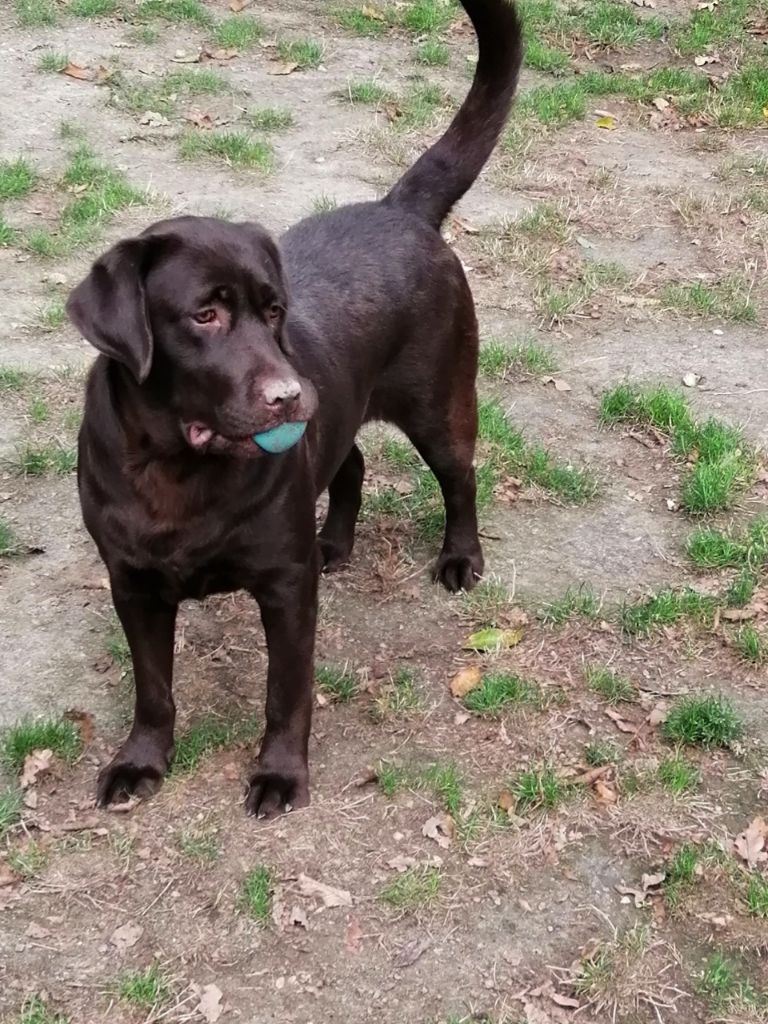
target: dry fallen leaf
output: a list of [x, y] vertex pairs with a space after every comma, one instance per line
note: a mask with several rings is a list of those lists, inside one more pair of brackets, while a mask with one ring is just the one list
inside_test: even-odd
[[216, 984], [208, 984], [201, 989], [199, 1002], [196, 1008], [196, 1012], [201, 1015], [208, 1024], [216, 1024], [220, 1017], [223, 1011], [221, 1004], [223, 994]]
[[653, 106], [660, 111], [664, 111], [670, 107], [669, 101], [663, 97], [657, 97], [652, 100]]
[[345, 935], [345, 945], [348, 950], [352, 952], [358, 952], [359, 950], [363, 935], [359, 920], [356, 916], [351, 916], [348, 920]]
[[427, 838], [433, 839], [441, 848], [446, 849], [450, 847], [455, 830], [455, 826], [452, 818], [446, 814], [438, 814], [427, 820], [422, 827], [422, 834]]
[[128, 922], [114, 930], [110, 937], [110, 942], [119, 952], [123, 952], [135, 946], [143, 934], [144, 928], [135, 922]]
[[734, 846], [737, 853], [746, 862], [751, 869], [761, 863], [768, 861], [768, 852], [766, 848], [768, 844], [768, 823], [761, 817], [756, 817], [744, 831], [737, 836], [734, 842]]
[[304, 874], [300, 874], [298, 878], [299, 889], [302, 895], [320, 898], [325, 906], [329, 908], [345, 906], [350, 908], [353, 902], [350, 892], [326, 884], [315, 880]]
[[0, 861], [0, 888], [11, 885], [19, 880], [17, 876], [5, 862]]
[[549, 993], [552, 1000], [559, 1006], [576, 1009], [581, 1005], [577, 999], [563, 995], [555, 991]]
[[35, 750], [26, 756], [20, 780], [20, 785], [22, 789], [26, 789], [37, 781], [38, 776], [44, 774], [49, 771], [53, 756], [53, 752], [50, 748], [43, 750]]
[[93, 741], [95, 733], [95, 719], [92, 713], [76, 709], [69, 709], [63, 714], [64, 719], [73, 723], [78, 727], [80, 734], [83, 746], [89, 746]]
[[520, 643], [523, 637], [523, 628], [507, 629], [492, 627], [477, 631], [468, 637], [463, 646], [465, 650], [471, 650], [481, 652], [496, 651], [513, 647]]
[[367, 5], [363, 5], [361, 9], [361, 14], [365, 17], [380, 21], [384, 21], [384, 14], [374, 7]]
[[637, 727], [623, 719], [619, 713], [610, 708], [606, 708], [605, 713], [614, 723], [620, 731], [631, 734], [637, 734]]
[[596, 120], [595, 125], [599, 128], [609, 130], [615, 130], [617, 126], [615, 117], [611, 115], [602, 115]]
[[715, 63], [720, 63], [720, 58], [715, 55], [699, 55], [694, 58], [694, 62], [696, 66], [701, 67]]
[[499, 795], [497, 802], [497, 806], [502, 810], [508, 813], [513, 810], [516, 805], [516, 800], [513, 794], [508, 790], [504, 790]]
[[641, 878], [641, 882], [644, 891], [656, 888], [664, 882], [666, 878], [666, 874], [663, 872], [659, 872], [654, 874], [643, 874]]
[[66, 66], [62, 68], [60, 73], [66, 76], [76, 79], [90, 81], [93, 77], [93, 73], [91, 69], [78, 65], [72, 62], [68, 62]]
[[421, 936], [413, 939], [402, 947], [393, 959], [393, 965], [395, 968], [402, 969], [410, 966], [418, 960], [431, 945], [433, 940], [428, 936]]
[[542, 379], [542, 383], [546, 385], [550, 384], [554, 385], [555, 390], [559, 392], [568, 392], [572, 390], [572, 386], [565, 381], [551, 376], [547, 376]]
[[598, 780], [594, 785], [594, 792], [596, 797], [600, 802], [607, 803], [616, 803], [618, 800], [618, 794], [612, 786], [602, 780]]
[[277, 65], [269, 70], [269, 74], [277, 76], [290, 74], [298, 69], [298, 63], [286, 63]]
[[461, 698], [479, 686], [482, 680], [482, 672], [479, 666], [469, 666], [460, 670], [452, 679], [450, 685], [451, 692], [454, 697]]

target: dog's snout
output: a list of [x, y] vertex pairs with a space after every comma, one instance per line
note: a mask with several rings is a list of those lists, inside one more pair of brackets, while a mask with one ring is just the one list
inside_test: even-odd
[[295, 402], [301, 395], [301, 386], [298, 380], [294, 378], [284, 378], [271, 380], [265, 383], [262, 388], [262, 392], [265, 403], [270, 406], [278, 406], [289, 403]]

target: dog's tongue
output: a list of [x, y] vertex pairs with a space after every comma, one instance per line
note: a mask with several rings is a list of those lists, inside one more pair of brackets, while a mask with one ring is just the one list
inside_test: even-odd
[[188, 431], [189, 440], [192, 446], [199, 447], [203, 446], [211, 439], [213, 432], [210, 428], [198, 423], [194, 423], [189, 426]]

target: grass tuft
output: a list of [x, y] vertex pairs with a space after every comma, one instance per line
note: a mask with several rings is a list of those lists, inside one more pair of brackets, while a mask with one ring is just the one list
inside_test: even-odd
[[39, 445], [28, 443], [20, 448], [11, 463], [15, 471], [19, 474], [26, 477], [37, 477], [49, 475], [66, 475], [75, 471], [77, 464], [77, 450], [72, 447], [68, 447], [57, 442], [51, 442]]
[[20, 25], [25, 28], [54, 26], [58, 21], [55, 0], [15, 0], [15, 8], [17, 19]]
[[705, 623], [712, 621], [716, 605], [715, 599], [691, 589], [682, 590], [665, 590], [634, 604], [625, 604], [620, 611], [620, 622], [625, 633], [631, 636], [647, 636], [657, 627], [674, 624], [684, 619], [691, 619], [696, 622]]
[[441, 880], [440, 869], [430, 866], [410, 867], [395, 877], [380, 890], [380, 899], [394, 909], [406, 912], [425, 908], [435, 901], [439, 895]]
[[690, 696], [679, 699], [674, 703], [662, 728], [663, 737], [672, 742], [688, 745], [696, 745], [706, 747], [728, 747], [743, 734], [743, 723], [730, 701], [721, 696]]
[[181, 156], [185, 159], [197, 159], [203, 157], [214, 157], [222, 160], [230, 166], [252, 168], [265, 172], [271, 171], [273, 164], [273, 151], [269, 143], [255, 138], [243, 132], [226, 131], [213, 133], [189, 132], [182, 139], [180, 149]]
[[541, 809], [550, 810], [554, 809], [564, 801], [569, 795], [569, 787], [555, 772], [551, 766], [544, 766], [540, 768], [531, 769], [520, 774], [510, 789], [517, 798], [517, 807], [520, 811]]
[[384, 686], [374, 705], [374, 717], [381, 719], [394, 715], [406, 715], [421, 708], [422, 700], [417, 687], [415, 674], [413, 670], [403, 666], [396, 670], [388, 684]]
[[539, 616], [545, 624], [556, 625], [562, 625], [574, 617], [578, 616], [589, 619], [595, 619], [600, 611], [601, 604], [589, 585], [583, 584], [576, 589], [569, 588], [562, 597], [545, 605], [542, 609]]
[[662, 290], [660, 298], [665, 307], [685, 315], [720, 319], [740, 323], [754, 323], [757, 318], [757, 310], [751, 299], [751, 288], [743, 278], [737, 275], [732, 275], [711, 286], [701, 282], [685, 285], [668, 285]]
[[196, 770], [205, 756], [220, 749], [250, 740], [257, 734], [258, 726], [254, 719], [224, 719], [206, 718], [188, 729], [176, 742], [174, 759], [170, 771], [176, 775], [189, 773]]
[[215, 43], [220, 47], [227, 49], [248, 50], [255, 46], [262, 37], [264, 30], [262, 25], [255, 17], [239, 14], [224, 19], [216, 25], [214, 36]]
[[317, 667], [315, 675], [318, 689], [340, 703], [348, 703], [356, 695], [358, 688], [358, 679], [355, 673], [349, 670], [347, 666], [339, 666], [326, 665]]
[[743, 530], [723, 531], [711, 528], [699, 528], [690, 537], [687, 544], [687, 555], [698, 568], [706, 569], [721, 568], [742, 568], [752, 570], [758, 570], [768, 563], [768, 518], [760, 515]]
[[45, 719], [37, 720], [25, 719], [5, 730], [0, 741], [0, 758], [5, 766], [13, 772], [20, 772], [26, 758], [32, 751], [49, 749], [64, 760], [72, 763], [81, 750], [81, 736], [75, 724], [67, 720], [55, 719]]
[[40, 996], [36, 995], [24, 999], [18, 1024], [70, 1024], [70, 1018], [64, 1014], [54, 1011], [46, 1000]]
[[0, 839], [1, 841], [20, 819], [22, 803], [22, 794], [20, 789], [14, 788], [6, 788], [0, 792]]
[[251, 125], [255, 130], [273, 132], [286, 130], [292, 127], [295, 123], [294, 115], [289, 110], [278, 108], [261, 108], [249, 112], [248, 117]]
[[319, 43], [310, 39], [301, 39], [303, 40], [281, 41], [278, 45], [278, 52], [281, 59], [287, 63], [297, 64], [299, 70], [315, 69], [321, 65], [324, 54], [324, 47]]
[[85, 18], [109, 16], [115, 13], [117, 9], [116, 0], [71, 0], [68, 11], [72, 16]]
[[736, 648], [743, 659], [755, 665], [763, 665], [768, 663], [768, 639], [752, 625], [744, 625], [738, 632], [736, 638]]
[[586, 666], [585, 671], [586, 681], [591, 690], [598, 694], [609, 704], [615, 705], [621, 702], [630, 702], [636, 700], [636, 692], [631, 680], [606, 666]]
[[402, 22], [405, 28], [417, 34], [422, 34], [438, 32], [448, 27], [455, 15], [457, 10], [453, 0], [412, 0], [405, 9], [402, 18]]
[[658, 766], [658, 776], [662, 786], [673, 794], [678, 795], [695, 790], [700, 780], [700, 772], [694, 764], [686, 759], [679, 750], [674, 755], [664, 758]]
[[161, 19], [169, 22], [182, 23], [188, 22], [207, 28], [212, 24], [212, 16], [201, 0], [143, 0], [136, 10], [136, 17], [141, 20]]
[[118, 980], [118, 996], [121, 1001], [145, 1011], [156, 1009], [169, 1001], [172, 993], [171, 980], [156, 962], [141, 971], [127, 971]]
[[419, 63], [429, 66], [447, 66], [450, 58], [450, 52], [447, 46], [438, 40], [433, 39], [429, 39], [419, 45], [416, 52], [416, 58]]
[[246, 876], [243, 883], [241, 894], [241, 907], [262, 926], [268, 924], [271, 914], [274, 883], [272, 873], [267, 867], [262, 865], [251, 870]]
[[345, 94], [352, 103], [356, 103], [374, 105], [381, 103], [390, 98], [390, 94], [388, 90], [374, 80], [348, 81]]
[[14, 160], [0, 160], [0, 201], [22, 198], [28, 195], [35, 187], [37, 180], [37, 174], [29, 162], [22, 158], [18, 158]]
[[745, 900], [749, 913], [760, 918], [768, 918], [768, 878], [762, 875], [753, 874], [750, 878], [745, 895]]
[[463, 703], [467, 709], [481, 716], [491, 718], [500, 718], [504, 711], [512, 707], [536, 705], [541, 699], [541, 694], [537, 685], [511, 673], [498, 672], [484, 675], [479, 686], [464, 696]]
[[550, 350], [531, 341], [519, 342], [508, 345], [503, 341], [492, 339], [482, 345], [479, 352], [479, 370], [486, 377], [493, 380], [507, 380], [514, 375], [537, 376], [555, 372], [557, 368], [556, 359]]

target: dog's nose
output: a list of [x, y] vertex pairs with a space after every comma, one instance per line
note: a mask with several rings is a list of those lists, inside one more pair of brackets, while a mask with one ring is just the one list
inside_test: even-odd
[[290, 403], [294, 403], [301, 395], [301, 386], [298, 380], [294, 379], [275, 379], [265, 383], [262, 389], [262, 392], [265, 403], [270, 406], [278, 406]]

